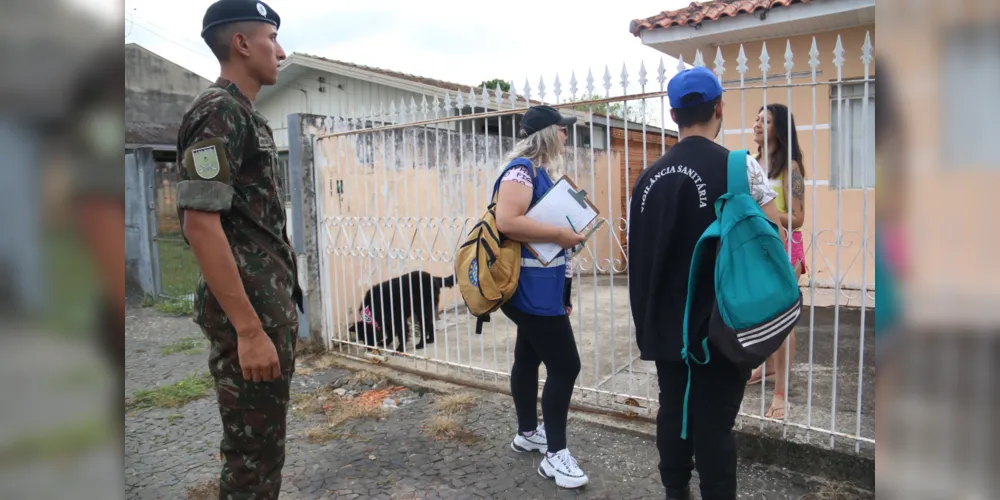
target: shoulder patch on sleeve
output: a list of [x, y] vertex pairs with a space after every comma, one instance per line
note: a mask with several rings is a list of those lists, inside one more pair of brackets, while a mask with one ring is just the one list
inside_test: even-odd
[[217, 137], [194, 143], [184, 151], [184, 164], [191, 179], [206, 180], [213, 180], [229, 184], [230, 168], [223, 140]]

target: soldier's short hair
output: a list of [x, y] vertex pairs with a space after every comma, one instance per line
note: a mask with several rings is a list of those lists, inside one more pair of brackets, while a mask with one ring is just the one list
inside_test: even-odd
[[224, 24], [212, 27], [207, 30], [204, 36], [206, 43], [217, 59], [221, 62], [226, 62], [229, 58], [229, 47], [233, 36], [237, 33], [243, 33], [249, 35], [253, 30], [263, 26], [263, 24], [254, 22], [239, 22]]

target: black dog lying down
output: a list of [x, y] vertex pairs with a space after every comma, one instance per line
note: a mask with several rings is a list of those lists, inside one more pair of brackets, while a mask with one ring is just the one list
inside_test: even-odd
[[[441, 289], [455, 286], [454, 276], [443, 278], [434, 276], [424, 271], [414, 271], [386, 281], [372, 287], [365, 295], [359, 311], [362, 319], [349, 328], [349, 332], [354, 333], [359, 340], [370, 346], [388, 346], [387, 342], [395, 337], [395, 351], [403, 352], [404, 338], [409, 338], [409, 320], [412, 316], [420, 323], [425, 342], [429, 344], [434, 342], [434, 327]], [[424, 340], [415, 345], [415, 349], [424, 349]]]

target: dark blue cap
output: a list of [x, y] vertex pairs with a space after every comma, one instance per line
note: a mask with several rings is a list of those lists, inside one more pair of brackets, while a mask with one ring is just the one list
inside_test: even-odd
[[280, 27], [280, 16], [264, 2], [252, 0], [218, 0], [207, 9], [203, 19], [203, 28], [200, 36], [204, 37], [209, 29], [219, 25], [237, 22], [255, 21], [271, 24], [277, 28]]
[[576, 117], [562, 115], [554, 108], [544, 105], [538, 105], [529, 108], [522, 118], [521, 123], [521, 127], [525, 135], [529, 136], [551, 125], [571, 125], [577, 121]]
[[[695, 67], [679, 72], [669, 81], [667, 91], [671, 108], [677, 109], [710, 102], [722, 95], [723, 89], [718, 78], [712, 71], [705, 67]], [[698, 94], [699, 98], [682, 101], [684, 97]]]

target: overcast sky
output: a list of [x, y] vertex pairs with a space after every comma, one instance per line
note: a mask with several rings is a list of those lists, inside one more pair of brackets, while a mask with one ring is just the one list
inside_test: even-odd
[[[647, 91], [659, 90], [655, 72], [663, 55], [668, 79], [676, 71], [677, 61], [645, 46], [627, 30], [631, 20], [689, 4], [688, 0], [564, 1], [524, 0], [487, 1], [429, 0], [380, 0], [368, 1], [316, 0], [272, 0], [268, 3], [282, 18], [279, 39], [287, 53], [300, 52], [470, 85], [494, 78], [512, 79], [520, 92], [527, 77], [536, 98], [539, 78], [544, 76], [548, 102], [553, 100], [552, 82], [558, 72], [565, 96], [568, 91], [570, 72], [575, 70], [581, 93], [588, 68], [593, 70], [597, 92], [602, 95], [605, 64], [612, 76], [612, 95], [623, 93], [620, 86], [622, 65], [626, 63], [631, 85], [628, 93], [638, 93], [639, 62], [645, 62], [648, 74]], [[213, 81], [218, 74], [218, 64], [199, 36], [202, 17], [211, 0], [126, 0], [124, 6], [126, 42], [134, 42]]]

